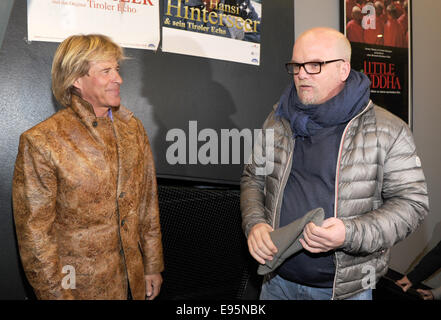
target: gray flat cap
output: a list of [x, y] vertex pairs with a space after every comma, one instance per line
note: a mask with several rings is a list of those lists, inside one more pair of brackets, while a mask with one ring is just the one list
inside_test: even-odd
[[271, 261], [267, 260], [264, 265], [259, 265], [257, 272], [261, 276], [273, 271], [282, 264], [284, 260], [299, 251], [303, 249], [299, 239], [303, 238], [303, 228], [310, 222], [312, 222], [320, 227], [324, 219], [324, 212], [323, 208], [316, 208], [306, 213], [303, 217], [298, 219], [283, 227], [270, 232], [270, 236], [278, 251]]

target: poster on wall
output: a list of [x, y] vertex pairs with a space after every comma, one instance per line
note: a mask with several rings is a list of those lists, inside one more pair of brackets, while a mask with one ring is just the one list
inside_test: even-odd
[[262, 7], [262, 0], [164, 0], [164, 6], [162, 21], [162, 51], [175, 53], [223, 60], [254, 65], [260, 65], [260, 51]]
[[153, 50], [157, 50], [160, 39], [159, 14], [159, 0], [27, 0], [28, 18], [28, 41], [37, 41], [60, 42], [71, 35], [76, 34], [86, 34], [97, 33], [107, 35], [123, 47]]
[[342, 0], [344, 31], [352, 45], [352, 57], [351, 64], [353, 69], [364, 73], [371, 79], [371, 98], [374, 103], [383, 107], [401, 118], [411, 126], [411, 38], [411, 25], [410, 21], [411, 15], [411, 0], [378, 0], [374, 1], [360, 0]]

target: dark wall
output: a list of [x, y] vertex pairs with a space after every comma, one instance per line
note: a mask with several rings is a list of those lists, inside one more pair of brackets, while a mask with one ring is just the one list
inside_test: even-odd
[[[126, 54], [132, 58], [123, 63], [121, 72], [124, 82], [122, 89], [122, 102], [142, 120], [152, 143], [158, 176], [201, 181], [238, 184], [243, 165], [169, 165], [165, 157], [167, 148], [171, 143], [165, 140], [166, 133], [172, 128], [180, 128], [187, 132], [190, 119], [198, 121], [198, 129], [211, 128], [220, 133], [220, 129], [259, 128], [289, 80], [282, 63], [289, 60], [294, 37], [293, 22], [293, 1], [268, 0], [263, 3], [261, 65], [255, 66], [167, 53], [142, 50], [127, 49]], [[37, 42], [27, 42], [26, 0], [15, 0], [0, 53], [0, 239], [1, 243], [0, 258], [0, 299], [23, 299], [25, 295], [14, 232], [11, 199], [11, 182], [20, 134], [53, 114], [59, 109], [51, 94], [50, 72], [53, 55], [59, 43]]]

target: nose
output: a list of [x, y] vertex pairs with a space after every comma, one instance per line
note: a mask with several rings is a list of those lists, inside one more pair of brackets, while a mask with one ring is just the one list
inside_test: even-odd
[[123, 80], [118, 71], [115, 71], [114, 76], [114, 82], [115, 82], [121, 85], [123, 82]]
[[304, 64], [303, 66], [302, 64], [302, 66], [300, 66], [299, 72], [296, 76], [300, 78], [298, 79], [303, 79], [308, 77], [310, 75], [306, 72]]

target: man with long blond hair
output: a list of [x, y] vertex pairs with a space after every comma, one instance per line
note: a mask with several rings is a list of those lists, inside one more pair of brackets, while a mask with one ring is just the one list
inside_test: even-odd
[[141, 121], [120, 103], [120, 88], [122, 81], [119, 71], [119, 62], [125, 58], [122, 48], [104, 35], [74, 35], [64, 40], [59, 46], [55, 54], [52, 67], [52, 89], [57, 102], [66, 107], [21, 135], [13, 180], [13, 208], [20, 254], [26, 275], [35, 292], [38, 299], [146, 299], [153, 299], [158, 295], [162, 283], [163, 259], [154, 163], [148, 138]]

